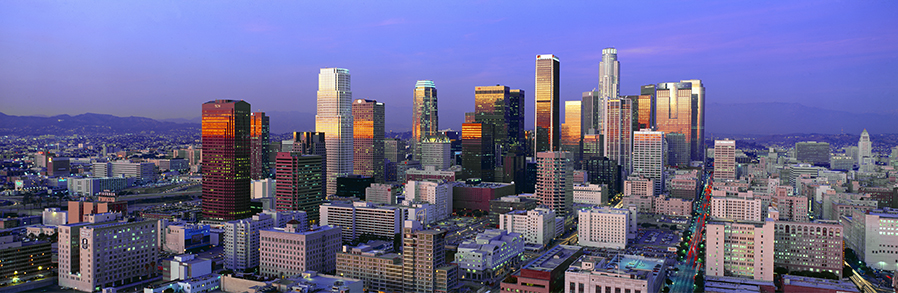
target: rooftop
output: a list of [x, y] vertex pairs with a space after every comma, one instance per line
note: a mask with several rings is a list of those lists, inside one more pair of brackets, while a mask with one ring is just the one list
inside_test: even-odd
[[560, 265], [567, 259], [580, 252], [582, 248], [578, 246], [558, 245], [549, 250], [523, 267], [521, 269], [526, 269], [540, 271], [552, 271]]
[[665, 260], [632, 255], [617, 255], [609, 259], [603, 257], [586, 255], [582, 257], [572, 264], [567, 270], [567, 272], [596, 273], [614, 273], [628, 276], [629, 278], [646, 279], [651, 276], [660, 274], [664, 268]]
[[856, 287], [852, 282], [848, 281], [833, 280], [791, 275], [783, 275], [783, 284], [788, 285], [810, 287], [815, 288], [836, 290], [840, 292], [859, 292]]

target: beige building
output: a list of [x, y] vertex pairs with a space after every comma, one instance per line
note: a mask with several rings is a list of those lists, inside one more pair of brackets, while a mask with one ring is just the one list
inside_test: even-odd
[[713, 180], [736, 180], [736, 169], [735, 158], [736, 148], [735, 141], [731, 140], [715, 140], [714, 155], [714, 173]]
[[782, 267], [791, 271], [829, 272], [841, 277], [843, 264], [843, 226], [837, 221], [826, 221], [820, 220], [815, 222], [798, 222], [776, 221], [775, 226], [775, 250], [774, 263], [775, 267]]
[[673, 197], [669, 197], [665, 194], [663, 194], [658, 197], [655, 197], [653, 202], [654, 208], [654, 213], [657, 214], [671, 216], [690, 216], [692, 212], [693, 200]]
[[306, 231], [302, 231], [299, 221], [290, 221], [285, 228], [277, 228], [260, 231], [260, 272], [263, 276], [276, 277], [285, 277], [297, 275], [307, 271], [326, 272], [334, 271], [336, 267], [336, 253], [340, 250], [342, 241], [340, 227], [328, 226], [313, 227]]
[[388, 252], [383, 250], [376, 250], [372, 247], [364, 244], [355, 247], [343, 246], [343, 251], [336, 253], [336, 276], [359, 279], [365, 281], [365, 290], [377, 292], [403, 292], [404, 286], [402, 255]]
[[608, 202], [608, 187], [604, 184], [575, 184], [573, 187], [573, 203], [577, 203], [595, 205], [602, 205]]
[[416, 221], [405, 221], [403, 229], [403, 273], [405, 285], [403, 292], [439, 292], [457, 282], [458, 266], [450, 265], [446, 262], [445, 238], [446, 231], [422, 230], [421, 224]]
[[717, 196], [711, 198], [711, 216], [716, 218], [736, 220], [761, 221], [762, 217], [762, 203], [761, 199], [742, 198], [734, 197], [715, 197]]
[[159, 275], [157, 267], [157, 222], [153, 220], [134, 221], [85, 222], [59, 226], [59, 275], [58, 280], [61, 287], [87, 292], [93, 292], [109, 287], [119, 287], [148, 280]]
[[330, 225], [342, 227], [342, 235], [343, 241], [353, 241], [362, 235], [367, 234], [391, 238], [400, 232], [402, 220], [402, 209], [392, 206], [380, 206], [367, 202], [366, 201], [349, 203], [337, 202], [326, 203], [320, 206], [321, 222], [322, 225]]
[[763, 221], [742, 221], [715, 219], [706, 224], [706, 234], [705, 271], [708, 276], [717, 276], [736, 277], [767, 281], [773, 281], [774, 267], [774, 253], [775, 233], [774, 220], [770, 219]]
[[640, 293], [659, 292], [666, 278], [666, 267], [665, 260], [632, 255], [619, 255], [609, 258], [587, 255], [580, 258], [567, 269], [564, 274], [566, 292], [600, 293], [609, 292], [623, 292]]
[[625, 209], [619, 209], [607, 207], [602, 208], [584, 209], [579, 211], [579, 223], [578, 227], [579, 245], [584, 246], [603, 248], [607, 248], [622, 249], [626, 248], [627, 240], [636, 236], [636, 230], [637, 216], [635, 210]]

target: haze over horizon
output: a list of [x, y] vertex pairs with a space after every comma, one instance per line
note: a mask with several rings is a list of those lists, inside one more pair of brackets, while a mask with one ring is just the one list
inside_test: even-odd
[[[248, 101], [255, 111], [295, 111], [315, 114], [318, 68], [339, 67], [351, 70], [353, 98], [375, 99], [387, 104], [387, 125], [410, 125], [412, 93], [416, 79], [433, 79], [439, 91], [441, 128], [459, 128], [465, 113], [473, 110], [474, 86], [501, 84], [526, 90], [526, 126], [533, 128], [534, 60], [537, 54], [555, 54], [561, 59], [561, 100], [580, 100], [580, 93], [596, 88], [602, 47], [616, 47], [621, 63], [621, 94], [637, 94], [640, 85], [700, 78], [707, 89], [707, 103], [732, 104], [763, 102], [785, 102], [840, 112], [898, 114], [898, 90], [891, 84], [898, 79], [898, 19], [891, 14], [898, 10], [898, 2], [802, 2], [728, 3], [704, 2], [674, 3], [554, 3], [549, 6], [539, 2], [431, 3], [427, 10], [415, 2], [364, 3], [228, 2], [228, 6], [178, 2], [92, 2], [4, 1], [0, 3], [0, 40], [0, 61], [0, 106], [7, 115], [75, 115], [88, 112], [162, 119], [199, 117], [201, 103], [216, 99], [240, 99]], [[765, 116], [764, 111], [745, 114]]]

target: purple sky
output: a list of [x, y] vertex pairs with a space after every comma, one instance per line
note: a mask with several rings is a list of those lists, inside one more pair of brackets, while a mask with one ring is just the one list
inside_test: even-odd
[[0, 0], [0, 112], [12, 115], [44, 115], [94, 113], [157, 118], [190, 118], [200, 116], [200, 104], [211, 99], [243, 99], [252, 104], [253, 110], [314, 112], [319, 67], [342, 67], [351, 70], [353, 96], [386, 102], [388, 125], [410, 126], [413, 87], [417, 79], [433, 79], [439, 91], [441, 127], [459, 128], [464, 112], [472, 111], [474, 86], [504, 84], [527, 92], [527, 126], [532, 127], [535, 55], [554, 54], [561, 58], [561, 100], [579, 99], [582, 92], [596, 88], [602, 47], [618, 47], [621, 66], [622, 94], [637, 94], [639, 85], [688, 79], [703, 79], [708, 103], [790, 102], [821, 108], [854, 112], [898, 113], [898, 1], [725, 1], [573, 1], [505, 2], [483, 1], [125, 1], [37, 1]]

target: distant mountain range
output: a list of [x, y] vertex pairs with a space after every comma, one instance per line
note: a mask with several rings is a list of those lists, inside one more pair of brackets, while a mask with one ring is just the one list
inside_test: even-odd
[[[872, 134], [879, 133], [898, 133], [898, 114], [854, 113], [816, 108], [793, 103], [753, 103], [729, 104], [707, 103], [706, 108], [706, 135], [736, 134], [743, 135], [765, 135], [803, 133], [837, 134], [841, 133], [858, 134], [865, 128]], [[0, 135], [42, 135], [46, 134], [65, 135], [75, 134], [88, 135], [186, 131], [200, 131], [200, 117], [157, 120], [141, 117], [120, 117], [104, 114], [87, 113], [73, 116], [63, 115], [49, 117], [31, 116], [14, 116], [0, 113]], [[265, 113], [270, 117], [272, 133], [286, 133], [296, 131], [314, 131], [315, 114], [292, 111], [273, 111]], [[387, 131], [408, 131], [408, 125], [386, 125]]]

